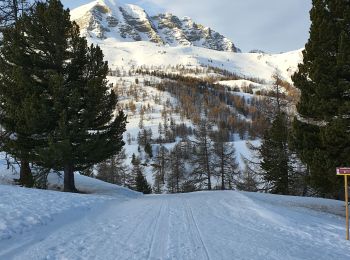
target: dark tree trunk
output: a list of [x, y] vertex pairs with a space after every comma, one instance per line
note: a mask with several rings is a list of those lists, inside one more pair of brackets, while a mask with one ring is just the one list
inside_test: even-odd
[[211, 176], [209, 173], [208, 178], [208, 185], [207, 186], [208, 190], [211, 190], [212, 189], [211, 184]]
[[176, 192], [179, 193], [180, 192], [179, 183], [179, 175], [177, 172], [176, 181], [176, 190], [177, 188]]
[[78, 192], [78, 191], [75, 186], [74, 175], [74, 169], [72, 165], [66, 165], [64, 169], [64, 192]]
[[14, 20], [16, 24], [18, 20], [18, 1], [16, 0], [14, 0], [12, 1], [13, 5], [13, 10]]
[[211, 190], [212, 189], [211, 184], [211, 174], [209, 162], [209, 157], [207, 145], [207, 141], [205, 141], [205, 151], [206, 167], [208, 179], [208, 183], [207, 186], [208, 190]]
[[221, 181], [222, 180], [221, 186], [221, 190], [225, 190], [225, 185], [224, 176], [224, 172], [222, 171]]
[[221, 185], [221, 189], [224, 190], [225, 190], [225, 171], [224, 166], [225, 162], [224, 157], [224, 152], [223, 141], [221, 144], [222, 148], [221, 146], [221, 181], [222, 181]]
[[23, 160], [22, 162], [21, 160], [20, 171], [20, 176], [19, 183], [24, 186], [27, 187], [33, 187], [34, 183], [34, 181], [30, 167], [29, 162], [25, 160]]

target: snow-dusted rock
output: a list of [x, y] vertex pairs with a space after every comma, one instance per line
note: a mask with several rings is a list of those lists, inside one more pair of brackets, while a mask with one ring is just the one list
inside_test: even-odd
[[232, 41], [208, 27], [196, 23], [187, 16], [181, 19], [172, 14], [168, 13], [150, 17], [145, 10], [138, 6], [130, 4], [121, 4], [116, 0], [97, 0], [72, 10], [71, 14], [72, 18], [80, 27], [83, 35], [91, 38], [103, 39], [112, 38], [117, 39], [122, 42], [139, 41], [148, 41], [163, 45], [178, 46], [196, 46], [221, 51], [236, 52], [240, 51]]

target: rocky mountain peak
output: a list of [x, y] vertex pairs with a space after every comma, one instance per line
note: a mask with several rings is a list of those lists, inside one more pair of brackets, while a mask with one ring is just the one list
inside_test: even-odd
[[113, 38], [119, 41], [125, 42], [132, 41], [150, 41], [162, 45], [179, 46], [196, 46], [221, 51], [236, 52], [240, 51], [232, 41], [208, 27], [195, 23], [191, 18], [187, 17], [180, 18], [170, 13], [159, 14], [155, 16], [150, 17], [144, 9], [136, 5], [119, 3], [117, 0], [98, 0], [77, 8], [71, 11], [71, 18], [80, 26], [82, 35], [90, 38], [103, 40], [109, 38]]

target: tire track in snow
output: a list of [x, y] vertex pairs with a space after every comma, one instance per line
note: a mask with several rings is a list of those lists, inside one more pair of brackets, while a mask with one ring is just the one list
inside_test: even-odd
[[160, 207], [157, 217], [156, 222], [154, 226], [154, 230], [152, 235], [150, 248], [149, 250], [147, 259], [149, 260], [154, 259], [162, 259], [162, 256], [158, 256], [158, 258], [154, 257], [152, 257], [152, 255], [156, 255], [161, 251], [161, 247], [157, 249], [155, 245], [156, 245], [157, 242], [158, 244], [165, 241], [161, 238], [163, 237], [156, 237], [158, 236], [162, 233], [166, 233], [164, 229], [162, 228], [161, 224], [165, 224], [163, 223], [161, 223], [162, 218], [164, 218], [164, 210], [165, 206], [163, 205], [167, 202], [162, 202], [162, 204]]
[[[191, 207], [189, 204], [188, 200], [185, 201], [185, 206], [188, 213], [187, 213], [190, 219], [188, 220], [189, 224], [192, 222], [192, 225], [190, 225], [195, 227], [195, 232], [197, 235], [197, 237], [202, 245], [206, 256], [206, 259], [210, 260], [211, 259], [209, 253], [208, 249], [204, 242], [203, 237], [198, 226], [198, 224], [193, 214], [193, 212]], [[192, 227], [191, 229], [193, 230]]]
[[[141, 211], [136, 210], [136, 211], [133, 210], [131, 214], [125, 215], [122, 217], [128, 219], [127, 224], [124, 226], [119, 235], [120, 241], [119, 246], [124, 249], [115, 254], [115, 259], [121, 260], [132, 259], [147, 259], [149, 252], [149, 248], [152, 240], [152, 236], [147, 236], [152, 234], [152, 227], [154, 227], [156, 222], [158, 218], [159, 212], [158, 208], [161, 201], [153, 199], [152, 197], [143, 199], [141, 203], [136, 207], [145, 207], [145, 209]], [[133, 228], [128, 230], [127, 227], [133, 226]], [[144, 235], [140, 237], [140, 231]], [[134, 258], [136, 254], [139, 258]]]
[[[140, 219], [142, 220], [138, 222], [127, 236], [124, 242], [126, 244], [128, 244], [131, 238], [132, 238], [136, 231], [138, 231], [140, 226], [150, 218], [144, 217]], [[153, 212], [153, 207], [152, 203], [150, 203], [148, 208], [144, 211], [143, 212], [140, 216], [148, 216], [149, 213]]]

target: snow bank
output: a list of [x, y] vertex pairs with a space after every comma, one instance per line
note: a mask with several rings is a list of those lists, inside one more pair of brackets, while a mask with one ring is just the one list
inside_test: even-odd
[[[129, 189], [116, 185], [112, 184], [96, 179], [84, 176], [76, 173], [75, 178], [76, 187], [80, 192], [85, 193], [97, 195], [103, 195], [117, 197], [124, 197], [135, 198], [141, 196], [141, 193], [133, 191]], [[63, 188], [63, 178], [55, 174], [51, 174], [48, 180], [51, 187], [58, 187]]]
[[241, 192], [246, 196], [255, 201], [261, 203], [268, 203], [276, 206], [292, 208], [306, 209], [310, 209], [314, 211], [332, 214], [345, 217], [345, 206], [343, 201], [319, 198], [309, 197], [287, 196], [282, 195], [268, 194], [257, 193], [245, 192]]
[[90, 209], [91, 205], [97, 204], [109, 199], [108, 197], [89, 196], [80, 194], [72, 194], [59, 192], [29, 189], [14, 186], [0, 185], [0, 240], [12, 238], [11, 237], [16, 234], [21, 234], [32, 229], [34, 226], [45, 225], [52, 221], [59, 214], [69, 211], [78, 211], [81, 213]]

